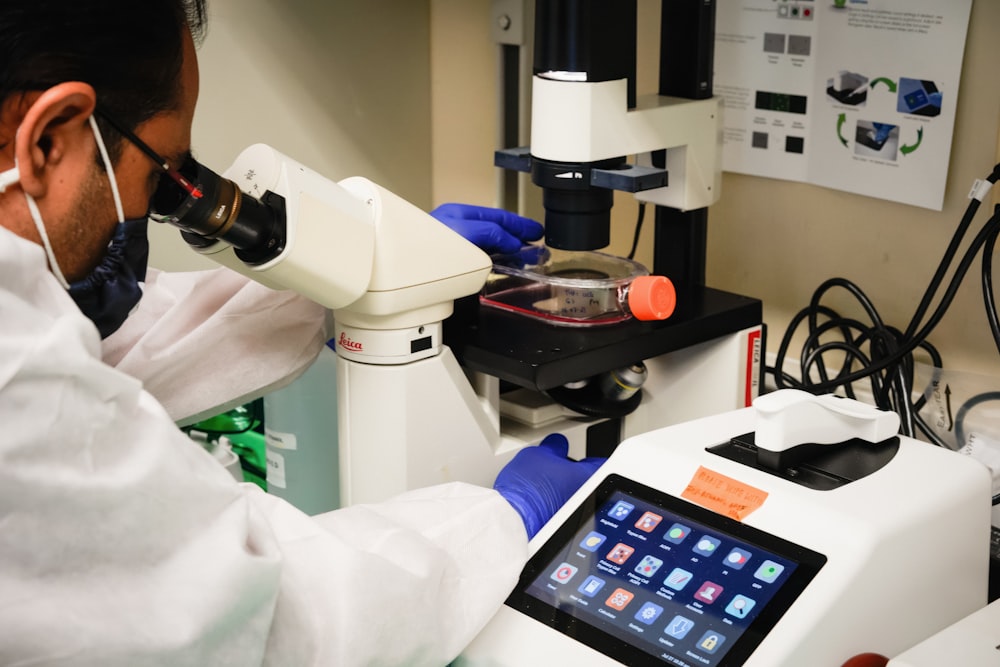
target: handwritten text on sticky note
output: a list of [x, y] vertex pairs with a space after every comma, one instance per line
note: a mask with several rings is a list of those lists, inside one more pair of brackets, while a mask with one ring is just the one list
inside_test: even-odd
[[737, 480], [700, 466], [681, 496], [686, 499], [716, 512], [737, 520], [743, 520], [762, 505], [767, 498], [768, 493]]

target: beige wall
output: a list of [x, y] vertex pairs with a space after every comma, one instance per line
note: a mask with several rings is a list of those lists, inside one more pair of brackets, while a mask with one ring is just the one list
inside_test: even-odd
[[496, 48], [491, 39], [490, 0], [431, 0], [431, 68], [432, 148], [432, 197], [435, 205], [451, 201], [493, 206], [497, 204], [496, 191], [496, 170], [493, 166], [493, 152], [497, 147], [498, 107], [497, 80], [499, 71]]
[[[244, 147], [259, 142], [267, 143], [333, 180], [355, 175], [366, 176], [420, 206], [430, 207], [430, 91], [428, 2], [416, 0], [371, 0], [351, 2], [315, 2], [311, 0], [210, 0], [209, 35], [199, 50], [201, 90], [193, 133], [193, 147], [196, 157], [218, 173], [224, 170]], [[214, 265], [186, 249], [173, 228], [152, 229], [151, 265], [171, 269], [201, 268]]]
[[[774, 351], [792, 315], [807, 304], [814, 290], [825, 280], [836, 275], [854, 281], [869, 295], [886, 322], [904, 328], [933, 272], [967, 204], [966, 196], [974, 179], [986, 176], [1000, 157], [998, 142], [1000, 93], [995, 65], [1000, 61], [1000, 1], [974, 0], [964, 63], [955, 133], [944, 210], [939, 212], [849, 194], [815, 186], [733, 174], [724, 175], [722, 200], [710, 210], [707, 280], [711, 286], [762, 298], [770, 331], [769, 351]], [[490, 0], [431, 0], [433, 141], [433, 197], [436, 202], [452, 199], [490, 203], [494, 200], [492, 159], [497, 103], [495, 89], [482, 83], [495, 73], [497, 48], [490, 40]], [[947, 367], [1000, 375], [1000, 357], [990, 335], [983, 310], [977, 263], [966, 279], [952, 308], [930, 339], [943, 354]], [[655, 92], [658, 0], [639, 0], [640, 16], [639, 92]], [[617, 196], [611, 252], [627, 253], [637, 208], [629, 196]], [[638, 259], [650, 264], [652, 225], [646, 225]], [[985, 205], [976, 221], [986, 220]]]

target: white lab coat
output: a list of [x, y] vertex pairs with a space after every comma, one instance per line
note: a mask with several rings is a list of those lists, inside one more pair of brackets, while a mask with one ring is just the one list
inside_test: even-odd
[[[478, 632], [510, 591], [526, 557], [526, 537], [518, 515], [493, 491], [456, 483], [415, 492], [380, 505], [356, 506], [311, 518], [251, 484], [237, 484], [215, 460], [178, 430], [170, 416], [140, 381], [102, 362], [99, 335], [48, 271], [42, 249], [0, 228], [0, 569], [0, 665], [145, 666], [445, 665]], [[258, 293], [273, 318], [223, 338], [234, 356], [216, 365], [190, 367], [182, 384], [183, 341], [218, 342], [195, 318], [152, 327], [143, 341], [126, 329], [106, 350], [122, 367], [138, 374], [145, 362], [153, 391], [170, 390], [175, 416], [206, 407], [175, 391], [211, 397], [205, 388], [233, 370], [228, 361], [241, 359], [251, 365], [239, 391], [269, 378], [253, 366], [309, 364], [301, 328], [273, 326], [296, 308], [294, 296]], [[226, 320], [230, 313], [253, 310], [249, 293], [260, 289], [223, 272], [179, 298], [196, 300]], [[299, 349], [289, 362], [267, 347]]]
[[103, 361], [144, 382], [144, 387], [165, 407], [175, 422], [189, 424], [239, 405], [292, 381], [313, 362], [330, 334], [332, 323], [325, 322], [330, 311], [290, 291], [276, 292], [223, 267], [210, 271], [166, 273], [150, 268], [139, 305], [118, 331], [102, 342]]

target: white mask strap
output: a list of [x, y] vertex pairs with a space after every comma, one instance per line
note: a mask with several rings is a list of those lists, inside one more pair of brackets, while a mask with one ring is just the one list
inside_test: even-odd
[[34, 198], [28, 192], [24, 193], [30, 213], [40, 237], [52, 272], [64, 289], [69, 289], [69, 284], [62, 273], [57, 261], [46, 231], [41, 215]]
[[116, 178], [112, 164], [102, 136], [99, 130], [95, 117], [91, 114], [89, 121], [101, 156], [109, 179], [118, 218], [118, 222], [124, 222], [124, 214]]
[[[69, 284], [62, 273], [58, 265], [35, 200], [30, 194], [24, 192], [30, 214], [40, 237], [52, 272], [56, 278], [65, 289], [69, 289]], [[6, 188], [20, 181], [18, 161], [15, 156], [15, 167], [0, 173], [0, 193], [6, 192]]]
[[[43, 222], [40, 212], [34, 199], [29, 193], [24, 192], [30, 214], [41, 239], [52, 272], [63, 288], [68, 290], [70, 286], [58, 264]], [[124, 214], [116, 179], [110, 158], [95, 119], [91, 116], [89, 121], [110, 182], [112, 192], [119, 223], [124, 221]], [[14, 168], [0, 173], [0, 192], [4, 191], [8, 186], [19, 181], [19, 170], [16, 159]]]
[[19, 182], [19, 168], [16, 166], [0, 173], [0, 193], [4, 193], [9, 186]]

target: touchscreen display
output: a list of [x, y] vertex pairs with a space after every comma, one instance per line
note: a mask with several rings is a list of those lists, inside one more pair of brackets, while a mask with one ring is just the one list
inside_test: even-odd
[[822, 555], [617, 475], [609, 475], [594, 493], [531, 559], [507, 604], [628, 665], [726, 666], [742, 664], [827, 560]]

